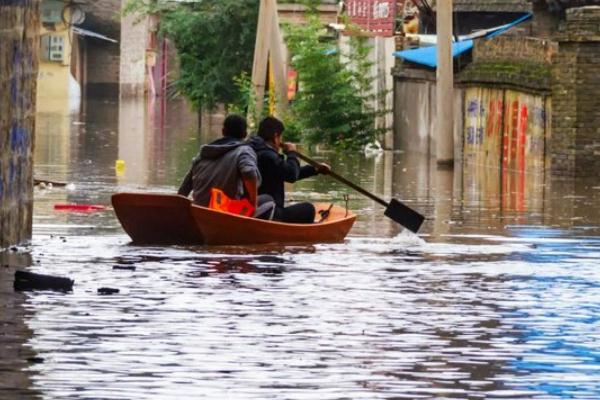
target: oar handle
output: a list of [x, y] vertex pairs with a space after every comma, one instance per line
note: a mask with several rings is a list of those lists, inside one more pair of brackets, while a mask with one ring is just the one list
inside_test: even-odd
[[[383, 206], [387, 208], [389, 205], [389, 203], [352, 182], [332, 171], [329, 174], [329, 175], [340, 182], [348, 186], [362, 194], [377, 202]], [[314, 167], [317, 167], [321, 164], [300, 153], [296, 152], [298, 157]]]

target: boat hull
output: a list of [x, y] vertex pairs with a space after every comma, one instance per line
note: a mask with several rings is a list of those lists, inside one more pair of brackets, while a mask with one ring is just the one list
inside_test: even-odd
[[112, 204], [116, 214], [123, 228], [135, 244], [153, 244], [164, 245], [179, 244], [184, 245], [203, 244], [204, 242], [201, 232], [195, 223], [191, 214], [191, 201], [187, 198], [179, 195], [144, 193], [119, 193], [112, 196]]
[[[197, 244], [218, 245], [287, 244], [337, 243], [344, 240], [356, 220], [356, 215], [338, 206], [332, 206], [328, 218], [323, 221], [312, 224], [293, 224], [261, 220], [217, 211], [192, 204], [188, 198], [179, 195], [144, 193], [119, 193], [112, 196], [112, 203], [116, 214], [123, 228], [135, 244], [151, 244], [166, 245], [170, 244], [191, 245]], [[331, 205], [316, 203], [316, 211], [329, 209]], [[321, 217], [317, 211], [317, 218]]]
[[[213, 245], [239, 245], [262, 244], [287, 244], [330, 243], [342, 242], [349, 232], [355, 222], [356, 216], [340, 207], [334, 206], [331, 210], [329, 218], [323, 222], [311, 224], [294, 224], [262, 220], [226, 213], [219, 212], [203, 207], [192, 205], [192, 215], [204, 238], [206, 244]], [[314, 204], [317, 211], [330, 208], [325, 204]]]

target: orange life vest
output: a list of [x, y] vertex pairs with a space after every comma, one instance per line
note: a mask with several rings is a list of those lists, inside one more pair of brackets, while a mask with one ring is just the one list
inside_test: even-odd
[[209, 208], [217, 211], [224, 212], [251, 217], [254, 213], [255, 210], [251, 203], [246, 199], [235, 200], [230, 198], [221, 190], [216, 188], [211, 188], [211, 195], [209, 204]]

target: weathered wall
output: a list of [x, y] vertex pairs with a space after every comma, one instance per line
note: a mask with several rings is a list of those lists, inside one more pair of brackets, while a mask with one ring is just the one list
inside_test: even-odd
[[[435, 72], [419, 69], [413, 69], [402, 65], [393, 68], [394, 82], [394, 148], [408, 152], [435, 155], [436, 142], [434, 136], [436, 120], [436, 95]], [[456, 163], [462, 159], [462, 143], [463, 121], [462, 114], [464, 93], [462, 89], [457, 87], [455, 91], [455, 124], [454, 128], [455, 158]]]
[[[460, 161], [462, 157], [469, 163], [520, 171], [543, 170], [545, 163], [545, 138], [550, 135], [550, 63], [556, 47], [552, 42], [539, 39], [502, 36], [493, 39], [478, 41], [473, 51], [473, 62], [456, 76], [455, 103], [455, 161]], [[435, 71], [411, 68], [402, 63], [394, 69], [395, 81], [395, 132], [396, 148], [412, 152], [428, 153], [434, 148], [435, 138], [431, 135], [435, 130]]]
[[503, 170], [511, 170], [519, 172], [544, 172], [546, 143], [550, 135], [550, 76], [552, 55], [556, 52], [556, 45], [550, 41], [536, 38], [505, 36], [500, 36], [493, 39], [477, 41], [473, 52], [473, 62], [461, 72], [459, 82], [466, 90], [464, 117], [465, 121], [464, 141], [465, 145], [465, 161], [478, 165], [493, 167], [501, 166]]
[[[84, 93], [88, 96], [118, 96], [119, 90], [120, 58], [120, 44], [93, 38], [85, 38], [85, 55], [87, 59], [86, 82]], [[87, 0], [82, 6], [86, 14], [86, 18], [81, 27], [96, 32], [116, 40], [120, 40], [120, 26], [121, 0]]]
[[[148, 42], [150, 23], [150, 18], [146, 17], [141, 17], [136, 14], [124, 16], [122, 19], [120, 38], [120, 53], [121, 57], [120, 62], [120, 97], [139, 96], [143, 96], [146, 90], [146, 77], [147, 73], [146, 60], [146, 50]], [[122, 8], [128, 3], [128, 0], [122, 0]]]
[[[554, 42], [537, 38], [503, 35], [490, 40], [477, 40], [473, 53], [473, 62], [460, 74], [459, 83], [465, 88], [464, 131], [464, 179], [466, 192], [478, 197], [482, 193], [497, 193], [495, 200], [506, 210], [524, 211], [540, 209], [541, 205], [531, 201], [542, 196], [531, 195], [543, 191], [546, 162], [546, 143], [551, 134], [550, 123], [551, 118], [550, 77], [552, 55], [557, 51]], [[471, 200], [485, 204], [490, 199], [479, 197]]]
[[0, 218], [0, 247], [21, 242], [29, 238], [31, 234], [32, 208], [33, 197], [32, 190], [32, 152], [34, 139], [36, 87], [38, 67], [39, 25], [39, 0], [26, 0], [18, 2], [7, 0], [0, 0]]
[[554, 60], [553, 89], [553, 116], [552, 125], [553, 133], [549, 148], [552, 162], [552, 172], [557, 175], [574, 176], [596, 176], [600, 171], [600, 7], [593, 6], [567, 10], [567, 20], [564, 29], [558, 37], [559, 50]]
[[551, 62], [553, 54], [558, 50], [554, 42], [542, 39], [526, 37], [499, 36], [493, 39], [476, 41], [472, 54], [473, 62], [460, 73], [459, 80], [464, 84], [493, 85], [522, 91], [549, 95], [551, 91]]
[[494, 167], [502, 166], [502, 170], [512, 170], [520, 172], [536, 172], [543, 173], [545, 165], [545, 143], [548, 132], [550, 100], [545, 96], [498, 88], [473, 87], [466, 89], [464, 116], [465, 120], [464, 141], [464, 156], [465, 162], [481, 166]]
[[478, 0], [454, 0], [453, 5], [455, 11], [462, 12], [508, 12], [506, 11], [515, 12], [526, 12], [531, 10], [531, 5], [528, 0], [484, 0], [486, 1]]

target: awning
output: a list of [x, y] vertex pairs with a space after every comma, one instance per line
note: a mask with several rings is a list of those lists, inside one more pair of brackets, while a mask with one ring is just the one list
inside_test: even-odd
[[[533, 13], [528, 13], [512, 22], [498, 27], [478, 31], [468, 36], [469, 39], [459, 41], [452, 44], [452, 51], [453, 59], [471, 50], [474, 43], [473, 39], [479, 37], [492, 38], [505, 32], [517, 25], [533, 17]], [[426, 47], [394, 52], [394, 56], [401, 58], [407, 61], [427, 66], [433, 68], [437, 68], [437, 45]]]
[[84, 29], [74, 26], [72, 26], [73, 33], [83, 36], [91, 37], [107, 41], [114, 43], [118, 43], [118, 41], [110, 38], [101, 34], [97, 33]]

